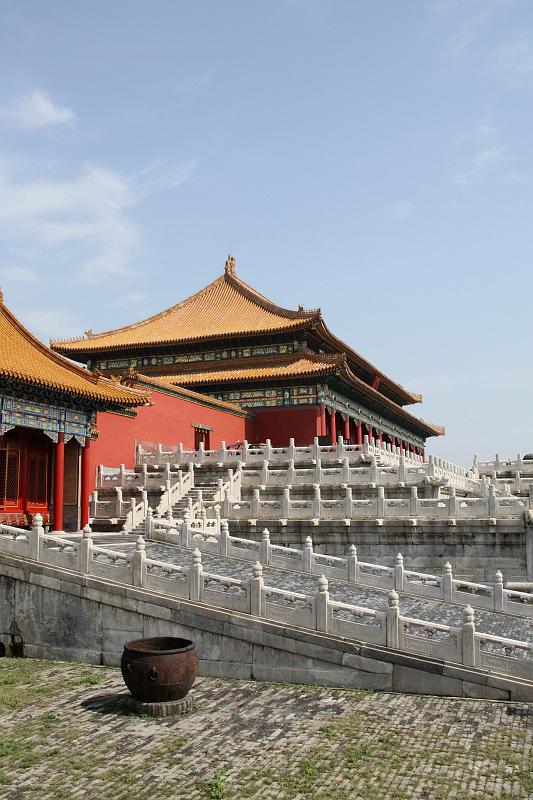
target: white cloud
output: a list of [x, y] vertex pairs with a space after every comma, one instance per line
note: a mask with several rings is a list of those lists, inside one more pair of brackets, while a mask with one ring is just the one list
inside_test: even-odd
[[465, 186], [474, 185], [489, 177], [505, 180], [506, 179], [502, 172], [502, 168], [506, 169], [513, 160], [501, 142], [498, 130], [490, 123], [486, 121], [481, 121], [470, 130], [457, 135], [452, 143], [456, 152], [454, 158], [455, 164], [453, 169], [452, 182], [458, 185]]
[[[149, 194], [175, 187], [189, 180], [197, 164], [193, 161], [166, 168], [150, 169], [148, 178], [144, 170], [132, 177], [98, 165], [86, 165], [59, 176], [60, 166], [47, 164], [41, 168], [34, 164], [24, 167], [19, 160], [9, 162], [0, 158], [0, 246], [6, 252], [26, 254], [19, 269], [34, 269], [35, 263], [47, 269], [62, 270], [64, 276], [75, 282], [93, 284], [114, 278], [127, 281], [136, 276], [132, 264], [140, 245], [140, 233], [132, 215], [136, 206]], [[13, 272], [10, 279], [21, 280], [24, 273], [19, 271], [17, 279]]]
[[46, 91], [35, 89], [29, 93], [21, 97], [17, 101], [0, 108], [0, 119], [16, 128], [29, 130], [61, 125], [71, 125], [76, 122], [76, 116], [72, 109], [54, 103]]
[[533, 77], [533, 42], [529, 38], [522, 36], [521, 38], [508, 42], [501, 46], [496, 56], [495, 63], [496, 70], [513, 78], [519, 80], [525, 80], [530, 82]]
[[437, 33], [444, 38], [446, 52], [449, 57], [456, 58], [462, 55], [477, 45], [487, 31], [497, 12], [510, 4], [513, 0], [468, 0], [434, 0], [429, 6], [429, 26], [432, 32]]
[[0, 279], [4, 279], [8, 281], [30, 283], [37, 282], [39, 279], [35, 271], [25, 267], [17, 266], [11, 266], [9, 267], [0, 267]]
[[393, 215], [397, 220], [401, 221], [413, 218], [416, 206], [412, 202], [408, 201], [400, 201], [394, 206], [393, 211]]
[[137, 303], [142, 302], [147, 299], [147, 293], [140, 291], [131, 291], [126, 294], [122, 299], [128, 303]]

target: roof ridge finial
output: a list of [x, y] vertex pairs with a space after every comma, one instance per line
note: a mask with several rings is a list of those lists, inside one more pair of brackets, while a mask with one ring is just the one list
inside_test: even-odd
[[0, 304], [4, 304], [4, 294], [2, 289], [0, 286]]
[[235, 275], [236, 271], [235, 266], [235, 257], [230, 254], [229, 253], [225, 263], [225, 275]]

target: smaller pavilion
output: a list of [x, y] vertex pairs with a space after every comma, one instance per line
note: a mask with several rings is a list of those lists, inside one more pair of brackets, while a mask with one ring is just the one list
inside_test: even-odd
[[0, 523], [24, 527], [31, 523], [32, 515], [39, 512], [54, 530], [82, 528], [88, 521], [88, 497], [92, 487], [89, 456], [90, 441], [98, 436], [95, 423], [97, 411], [112, 411], [133, 416], [135, 407], [148, 403], [149, 393], [145, 390], [126, 387], [114, 380], [94, 375], [50, 350], [30, 333], [5, 306], [3, 295], [0, 290]]

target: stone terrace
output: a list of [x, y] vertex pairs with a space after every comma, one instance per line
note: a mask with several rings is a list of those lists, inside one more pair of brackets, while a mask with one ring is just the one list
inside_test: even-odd
[[171, 720], [159, 720], [127, 714], [122, 703], [126, 695], [119, 670], [70, 664], [12, 659], [0, 659], [0, 799], [5, 800], [70, 800], [95, 796], [104, 800], [240, 800], [244, 798], [291, 800], [318, 798], [324, 800], [433, 800], [483, 798], [533, 798], [533, 705], [464, 700], [200, 678], [193, 689], [195, 705], [189, 715]]

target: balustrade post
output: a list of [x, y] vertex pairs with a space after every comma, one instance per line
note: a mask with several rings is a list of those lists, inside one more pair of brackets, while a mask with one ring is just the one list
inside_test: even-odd
[[226, 443], [223, 439], [221, 442], [219, 453], [219, 459], [221, 463], [225, 463], [227, 459], [227, 456]]
[[171, 479], [171, 474], [170, 463], [168, 462], [164, 464], [163, 475], [163, 479], [166, 483], [168, 480], [169, 484]]
[[448, 602], [452, 602], [453, 598], [453, 582], [452, 567], [450, 562], [446, 562], [444, 566], [442, 578], [442, 599]]
[[315, 465], [315, 470], [314, 483], [319, 484], [321, 484], [323, 476], [322, 475], [322, 470], [321, 461], [320, 457], [317, 457]]
[[180, 533], [181, 531], [180, 541], [181, 545], [187, 548], [191, 547], [191, 536], [190, 523], [191, 519], [190, 512], [186, 509], [183, 516], [183, 522], [181, 525]]
[[125, 477], [126, 470], [124, 464], [120, 464], [119, 469], [119, 486], [123, 488], [126, 484]]
[[269, 531], [266, 527], [262, 533], [262, 538], [260, 544], [260, 560], [263, 565], [269, 565], [271, 561], [271, 547]]
[[404, 585], [404, 560], [402, 554], [398, 553], [396, 557], [395, 565], [394, 570], [394, 587], [396, 591], [403, 591]]
[[365, 435], [363, 441], [363, 445], [362, 450], [363, 454], [369, 454], [370, 450], [369, 445], [369, 439], [368, 435]]
[[117, 486], [115, 489], [116, 496], [115, 497], [115, 516], [120, 519], [122, 512], [123, 492], [122, 488]]
[[219, 505], [214, 506], [215, 516], [215, 529], [217, 534], [220, 535], [221, 533], [221, 524], [220, 509]]
[[182, 463], [184, 459], [184, 450], [183, 443], [179, 442], [177, 447], [177, 451], [176, 454], [178, 463]]
[[142, 587], [145, 583], [146, 559], [145, 546], [145, 542], [142, 536], [139, 536], [136, 541], [136, 548], [133, 554], [132, 563], [132, 576], [133, 586]]
[[230, 515], [231, 509], [231, 505], [229, 495], [229, 491], [225, 491], [224, 493], [223, 500], [223, 513], [224, 517], [228, 518]]
[[40, 561], [42, 553], [42, 540], [41, 538], [44, 533], [44, 529], [42, 524], [43, 520], [41, 513], [35, 513], [32, 518], [32, 525], [30, 533], [28, 537], [29, 541], [29, 550], [28, 555], [31, 560]]
[[162, 462], [162, 445], [163, 444], [159, 443], [156, 446], [156, 452], [155, 450], [156, 458], [156, 462], [155, 460], [156, 465], [160, 465]]
[[173, 515], [172, 508], [169, 504], [169, 506], [166, 512], [166, 518], [168, 522], [172, 523], [173, 521]]
[[318, 581], [318, 592], [315, 596], [316, 620], [316, 630], [323, 632], [328, 632], [328, 605], [329, 601], [328, 580], [323, 574]]
[[313, 509], [313, 518], [318, 519], [321, 517], [321, 492], [320, 485], [314, 484]]
[[249, 455], [249, 445], [248, 441], [244, 438], [241, 450], [241, 467], [239, 468], [242, 468], [242, 462], [246, 463], [248, 461]]
[[458, 512], [458, 501], [456, 495], [456, 490], [453, 486], [449, 488], [448, 511], [448, 516], [453, 519], [457, 518]]
[[335, 443], [336, 447], [336, 458], [340, 460], [345, 456], [344, 444], [342, 435], [338, 435]]
[[344, 457], [342, 462], [341, 477], [341, 483], [350, 483], [350, 466], [348, 457]]
[[267, 461], [271, 461], [272, 451], [271, 441], [268, 437], [265, 442], [264, 453], [264, 459]]
[[220, 549], [220, 556], [228, 556], [230, 540], [229, 528], [227, 520], [222, 520], [220, 524], [220, 535], [219, 539]]
[[151, 539], [153, 534], [154, 529], [153, 510], [151, 507], [149, 507], [146, 516], [144, 525], [145, 535], [145, 539]]
[[138, 466], [142, 465], [144, 462], [143, 454], [144, 456], [142, 445], [138, 443], [137, 443], [135, 447], [135, 464]]
[[418, 499], [417, 486], [412, 486], [410, 496], [410, 516], [416, 518], [418, 517], [419, 509]]
[[291, 437], [289, 440], [289, 443], [287, 451], [287, 458], [290, 463], [291, 459], [293, 462], [293, 464], [296, 457], [294, 438]]
[[318, 463], [320, 459], [320, 450], [319, 441], [318, 437], [314, 437], [313, 442], [313, 444], [311, 450], [311, 455], [312, 459], [316, 461], [318, 465]]
[[260, 493], [258, 488], [254, 488], [252, 496], [252, 513], [251, 515], [253, 519], [258, 519], [260, 516]]
[[352, 488], [349, 486], [345, 489], [344, 507], [345, 505], [344, 512], [346, 518], [351, 519], [353, 511], [353, 501]]
[[144, 464], [141, 467], [140, 474], [139, 472], [140, 476], [141, 485], [146, 486], [148, 483], [148, 471], [147, 466], [148, 465]]
[[287, 476], [287, 484], [292, 486], [295, 482], [295, 464], [294, 459], [290, 459], [288, 463]]
[[97, 472], [97, 488], [103, 488], [104, 486], [104, 466], [102, 465], [98, 465]]
[[199, 442], [199, 447], [197, 453], [197, 463], [201, 466], [204, 462], [204, 451], [205, 447], [203, 442]]
[[194, 466], [193, 462], [189, 462], [188, 469], [188, 470], [190, 477], [190, 488], [194, 488], [195, 484], [195, 479]]
[[264, 610], [264, 583], [263, 579], [262, 566], [260, 562], [256, 561], [252, 567], [253, 575], [249, 582], [250, 615], [259, 617], [263, 616]]
[[200, 552], [197, 548], [193, 550], [192, 557], [192, 565], [189, 569], [189, 600], [196, 602], [201, 602], [203, 585], [203, 569]]
[[97, 517], [98, 492], [97, 490], [96, 490], [91, 493], [89, 500], [89, 509], [90, 515], [93, 519]]
[[229, 499], [233, 501], [235, 499], [233, 495], [233, 478], [234, 472], [232, 468], [228, 468], [228, 489], [226, 495], [227, 493], [228, 499]]
[[78, 547], [78, 569], [80, 573], [85, 575], [90, 573], [90, 565], [92, 557], [92, 553], [93, 541], [91, 535], [92, 531], [88, 524], [83, 528], [82, 537]]
[[376, 457], [373, 455], [370, 457], [369, 476], [370, 483], [377, 484], [378, 482], [378, 469]]
[[303, 571], [309, 573], [313, 573], [314, 569], [314, 560], [313, 543], [311, 537], [307, 536], [305, 540], [303, 552]]
[[290, 506], [291, 502], [290, 497], [290, 489], [287, 487], [283, 488], [282, 503], [281, 517], [287, 520], [290, 516]]
[[347, 557], [347, 580], [356, 583], [357, 581], [357, 550], [354, 544], [350, 545]]
[[488, 505], [488, 517], [495, 517], [497, 513], [497, 504], [498, 500], [496, 496], [496, 486], [492, 484], [489, 488]]
[[269, 465], [267, 460], [263, 460], [261, 466], [261, 470], [260, 481], [261, 485], [266, 486], [268, 485], [269, 477]]
[[503, 577], [502, 572], [498, 570], [495, 575], [494, 592], [494, 611], [504, 611], [504, 594]]
[[462, 640], [462, 664], [470, 666], [475, 666], [475, 634], [474, 611], [470, 605], [467, 605], [463, 611]]
[[400, 483], [404, 483], [407, 479], [407, 473], [406, 460], [404, 455], [402, 454], [399, 460], [398, 475], [398, 479]]
[[377, 518], [382, 520], [385, 516], [385, 491], [383, 486], [378, 486], [377, 491]]
[[397, 593], [394, 589], [388, 593], [388, 597], [386, 613], [386, 644], [388, 648], [399, 649], [400, 633], [399, 629], [400, 621], [399, 597]]

